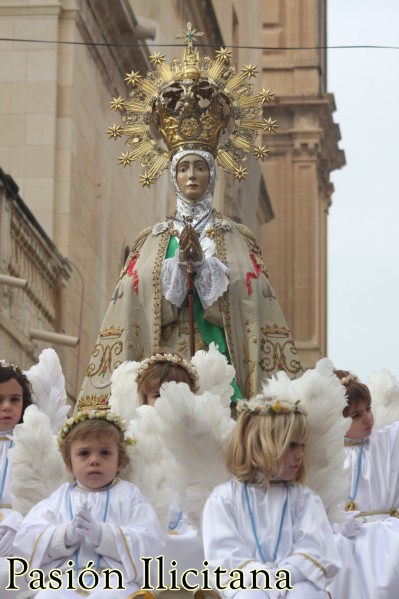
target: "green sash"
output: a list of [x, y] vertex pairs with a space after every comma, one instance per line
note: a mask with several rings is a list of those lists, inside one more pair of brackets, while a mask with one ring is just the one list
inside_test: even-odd
[[[198, 295], [194, 295], [194, 319], [198, 329], [204, 341], [208, 347], [212, 341], [216, 344], [219, 350], [227, 359], [230, 365], [231, 361], [227, 346], [224, 330], [220, 327], [205, 320], [203, 308]], [[171, 235], [166, 254], [166, 258], [172, 258], [174, 257], [179, 246], [177, 238]], [[236, 402], [243, 397], [235, 379], [233, 379], [232, 384], [234, 392], [231, 398], [231, 402]]]

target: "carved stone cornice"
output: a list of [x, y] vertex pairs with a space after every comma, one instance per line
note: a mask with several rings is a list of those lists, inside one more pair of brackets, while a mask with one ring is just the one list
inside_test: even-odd
[[342, 168], [345, 164], [345, 153], [337, 146], [341, 138], [339, 126], [333, 122], [332, 114], [335, 110], [334, 98], [331, 93], [317, 96], [288, 96], [278, 97], [278, 102], [268, 105], [267, 110], [269, 115], [278, 122], [279, 128], [274, 136], [264, 136], [263, 143], [273, 148], [272, 155], [275, 147], [279, 153], [293, 151], [296, 158], [306, 153], [309, 157], [317, 155], [322, 158], [328, 174], [334, 170]]
[[15, 4], [15, 0], [10, 0], [7, 2], [3, 1], [0, 7], [0, 17], [6, 16], [9, 17], [26, 17], [28, 13], [30, 17], [39, 16], [58, 16], [61, 11], [60, 1], [56, 0], [52, 3], [39, 3], [35, 4], [28, 0], [24, 3]]

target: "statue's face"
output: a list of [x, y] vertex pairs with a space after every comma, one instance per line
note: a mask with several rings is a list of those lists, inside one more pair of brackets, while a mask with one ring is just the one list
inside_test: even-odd
[[176, 177], [177, 186], [184, 196], [191, 201], [195, 202], [197, 200], [203, 195], [207, 188], [210, 180], [210, 174], [207, 162], [200, 156], [196, 154], [188, 154], [181, 159], [177, 164]]

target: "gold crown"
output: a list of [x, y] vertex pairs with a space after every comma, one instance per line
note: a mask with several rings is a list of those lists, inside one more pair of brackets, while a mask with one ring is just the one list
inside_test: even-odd
[[[204, 149], [213, 154], [222, 168], [240, 181], [248, 176], [248, 171], [240, 165], [248, 152], [262, 160], [269, 155], [265, 146], [257, 146], [255, 142], [259, 129], [272, 134], [277, 129], [276, 122], [270, 118], [262, 119], [263, 104], [275, 100], [274, 94], [268, 89], [254, 95], [249, 79], [257, 75], [256, 65], [246, 65], [238, 74], [230, 64], [231, 50], [220, 48], [213, 61], [207, 56], [200, 56], [192, 41], [203, 34], [192, 29], [188, 22], [186, 32], [175, 37], [185, 38], [187, 45], [181, 59], [174, 59], [170, 65], [166, 63], [164, 55], [159, 51], [149, 57], [156, 69], [143, 78], [137, 71], [129, 73], [125, 80], [133, 88], [127, 101], [121, 97], [112, 99], [111, 108], [124, 111], [123, 120], [124, 126], [115, 124], [107, 129], [109, 137], [115, 139], [124, 136], [131, 151], [123, 152], [119, 158], [120, 165], [126, 166], [137, 160], [147, 169], [140, 179], [143, 186], [150, 186], [166, 169], [173, 154], [181, 149]], [[155, 139], [160, 133], [168, 149], [160, 146]], [[227, 139], [223, 142], [222, 137], [231, 122], [231, 127]]]
[[109, 402], [110, 394], [105, 394], [100, 396], [92, 394], [83, 397], [79, 400], [78, 407], [79, 411], [82, 410], [109, 410], [110, 408]]
[[116, 337], [116, 338], [120, 337], [123, 332], [124, 329], [120, 327], [113, 325], [112, 325], [108, 327], [107, 328], [100, 331], [99, 335], [101, 338], [108, 337]]
[[[211, 86], [201, 84], [204, 82], [200, 82], [191, 86], [190, 95], [187, 96], [187, 91], [181, 84], [170, 88], [164, 93], [160, 104], [156, 109], [156, 126], [163, 137], [171, 155], [183, 147], [187, 149], [199, 149], [208, 151], [216, 157], [218, 144], [225, 126], [229, 123], [231, 110], [224, 116], [223, 111], [224, 107], [222, 96], [215, 97]], [[208, 105], [199, 110], [199, 100], [209, 101]]]

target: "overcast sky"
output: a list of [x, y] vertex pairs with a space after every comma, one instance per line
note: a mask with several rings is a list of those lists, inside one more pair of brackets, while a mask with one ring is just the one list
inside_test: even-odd
[[[334, 94], [337, 110], [332, 118], [339, 124], [342, 138], [340, 146], [346, 153], [346, 166], [330, 176], [335, 188], [329, 219], [329, 294], [328, 355], [337, 367], [351, 370], [366, 381], [371, 373], [382, 368], [389, 368], [399, 381], [399, 120], [399, 49], [329, 49], [328, 54], [328, 91]], [[328, 45], [379, 45], [399, 47], [399, 0], [328, 0]]]

